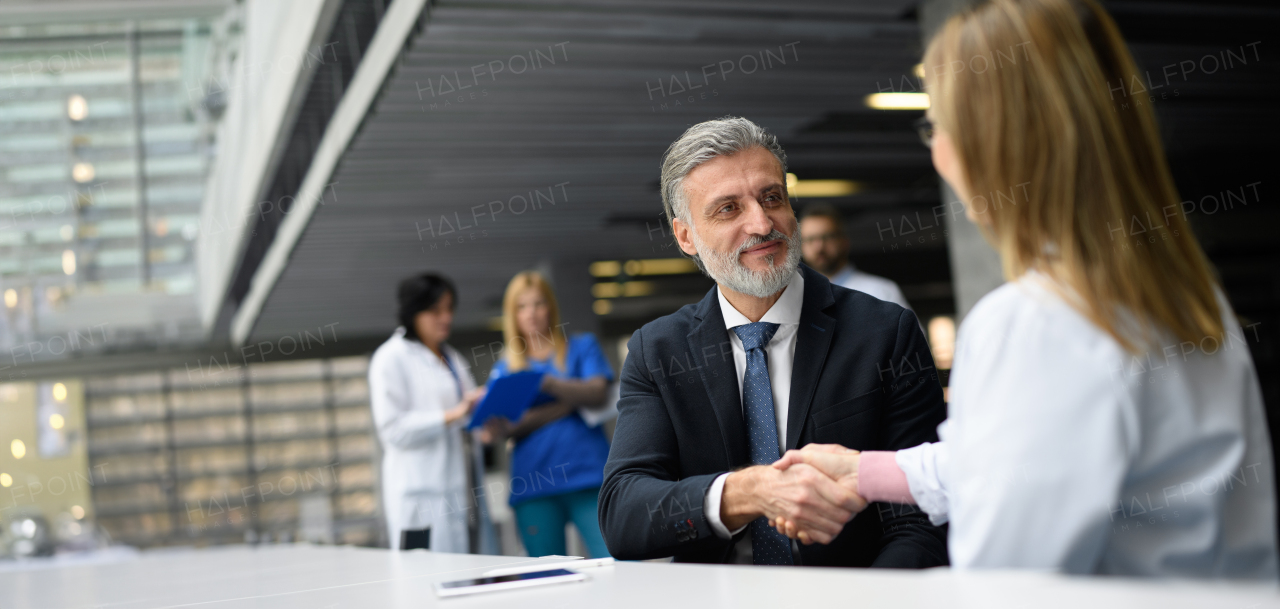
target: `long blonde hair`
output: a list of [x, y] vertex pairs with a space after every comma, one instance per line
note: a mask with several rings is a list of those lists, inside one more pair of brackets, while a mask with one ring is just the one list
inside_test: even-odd
[[1213, 274], [1183, 215], [1146, 95], [1127, 97], [1140, 74], [1112, 18], [1093, 0], [991, 0], [952, 17], [930, 43], [925, 54], [926, 83], [938, 127], [951, 137], [974, 203], [980, 198], [990, 221], [983, 232], [1001, 255], [1005, 278], [1012, 280], [1031, 270], [1041, 271], [1074, 292], [1068, 301], [1131, 353], [1151, 347], [1162, 329], [1187, 342], [1224, 333]]
[[563, 371], [566, 365], [567, 343], [561, 328], [558, 304], [551, 286], [541, 274], [535, 271], [524, 271], [515, 275], [508, 285], [504, 296], [503, 309], [504, 358], [511, 372], [524, 370], [528, 365], [527, 355], [529, 338], [520, 333], [516, 318], [517, 300], [524, 291], [531, 288], [538, 290], [548, 307], [549, 336], [537, 335], [531, 339], [535, 341], [550, 340], [552, 344], [556, 367]]

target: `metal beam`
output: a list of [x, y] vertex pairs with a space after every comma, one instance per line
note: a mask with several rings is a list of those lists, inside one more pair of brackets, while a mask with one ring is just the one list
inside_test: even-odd
[[237, 345], [243, 344], [252, 330], [266, 300], [286, 266], [290, 255], [302, 234], [326, 188], [338, 162], [382, 88], [382, 84], [400, 55], [422, 12], [426, 0], [394, 0], [380, 24], [340, 104], [332, 117], [288, 215], [284, 220], [262, 263], [253, 277], [250, 289], [231, 321], [231, 341]]

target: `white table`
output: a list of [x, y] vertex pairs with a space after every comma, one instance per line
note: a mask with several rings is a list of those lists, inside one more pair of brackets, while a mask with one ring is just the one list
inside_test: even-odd
[[47, 609], [105, 607], [116, 609], [154, 609], [163, 607], [308, 609], [381, 608], [561, 607], [671, 609], [684, 606], [705, 609], [877, 607], [908, 608], [970, 607], [977, 609], [1016, 607], [1088, 609], [1121, 608], [1166, 609], [1211, 607], [1237, 609], [1280, 607], [1280, 593], [1273, 587], [1233, 584], [1204, 584], [1065, 577], [1027, 573], [954, 573], [947, 570], [913, 571], [628, 563], [586, 570], [590, 581], [441, 600], [434, 596], [431, 583], [476, 576], [498, 566], [530, 562], [534, 559], [297, 545], [152, 552], [114, 563], [24, 568], [20, 571], [0, 572], [0, 609]]

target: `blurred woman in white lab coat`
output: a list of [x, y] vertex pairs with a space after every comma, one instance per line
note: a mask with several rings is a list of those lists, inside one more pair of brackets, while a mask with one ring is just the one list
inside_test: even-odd
[[[1112, 18], [1093, 0], [989, 0], [952, 16], [928, 47], [923, 64], [931, 103], [921, 130], [937, 169], [1000, 255], [1008, 282], [985, 296], [969, 312], [960, 328], [950, 383], [949, 418], [939, 429], [940, 442], [894, 452], [856, 452], [827, 444], [788, 452], [778, 466], [804, 461], [853, 484], [867, 500], [917, 504], [935, 523], [950, 522], [948, 550], [953, 567], [1044, 569], [1079, 574], [1276, 580], [1278, 572], [1273, 457], [1257, 374], [1249, 352], [1257, 330], [1238, 321], [1188, 223], [1164, 156], [1148, 93], [1123, 90], [1142, 78]], [[790, 522], [776, 526], [805, 540]]]
[[479, 442], [468, 447], [464, 427], [483, 389], [477, 389], [465, 361], [457, 351], [445, 343], [450, 333], [458, 295], [450, 280], [430, 273], [404, 279], [398, 290], [400, 328], [374, 353], [368, 370], [372, 412], [383, 451], [382, 478], [383, 502], [391, 549], [427, 548], [438, 552], [467, 553], [471, 551], [469, 527], [476, 526], [482, 553], [496, 553], [483, 493], [471, 490], [482, 485], [483, 470]]

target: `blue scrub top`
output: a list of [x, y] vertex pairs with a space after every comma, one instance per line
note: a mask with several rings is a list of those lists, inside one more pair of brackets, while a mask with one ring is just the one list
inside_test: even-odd
[[[509, 504], [514, 505], [533, 499], [600, 487], [603, 482], [603, 469], [608, 456], [609, 445], [601, 427], [589, 427], [576, 410], [570, 414], [540, 428], [516, 444], [511, 461], [512, 477]], [[613, 372], [593, 334], [585, 333], [570, 338], [567, 347], [565, 371], [556, 368], [554, 356], [545, 360], [529, 360], [527, 369], [562, 378], [584, 380], [600, 376], [612, 383]], [[510, 373], [507, 362], [502, 359], [491, 370], [489, 383]], [[543, 394], [535, 401], [535, 405], [554, 401], [553, 397]]]

